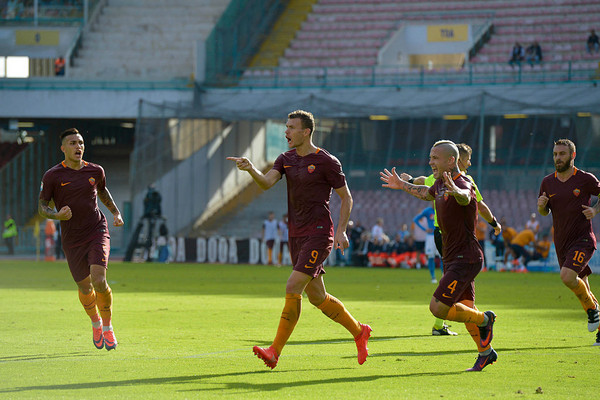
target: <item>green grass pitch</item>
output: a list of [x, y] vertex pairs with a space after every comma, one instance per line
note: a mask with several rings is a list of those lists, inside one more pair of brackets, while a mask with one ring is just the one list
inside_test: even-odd
[[[180, 399], [186, 398], [311, 399], [515, 399], [569, 399], [594, 397], [598, 387], [600, 347], [594, 347], [595, 334], [587, 331], [587, 317], [574, 295], [561, 283], [558, 275], [542, 273], [518, 274], [489, 272], [480, 274], [476, 282], [478, 308], [495, 310], [497, 317], [493, 345], [500, 357], [497, 363], [478, 373], [463, 372], [475, 362], [476, 348], [463, 325], [452, 323], [458, 337], [432, 337], [431, 330], [433, 319], [427, 307], [435, 287], [429, 281], [427, 271], [328, 267], [325, 281], [329, 292], [340, 299], [357, 319], [372, 326], [374, 335], [369, 343], [370, 356], [362, 367], [357, 364], [355, 344], [346, 330], [323, 315], [304, 298], [302, 315], [274, 371], [269, 369], [251, 353], [252, 345], [269, 345], [274, 336], [284, 300], [285, 284], [291, 268], [240, 265], [140, 264], [111, 263], [108, 276], [114, 295], [114, 326], [119, 345], [115, 351], [98, 350], [93, 347], [89, 320], [82, 308], [65, 262], [2, 261], [0, 267], [0, 398], [65, 398], [82, 399], [105, 398]], [[600, 279], [592, 275], [589, 283], [600, 294]]]

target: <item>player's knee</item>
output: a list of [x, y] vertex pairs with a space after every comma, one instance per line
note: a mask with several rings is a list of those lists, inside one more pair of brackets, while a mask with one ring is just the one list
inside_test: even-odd
[[577, 275], [574, 271], [567, 268], [562, 268], [561, 271], [560, 275], [561, 279], [564, 284], [565, 285], [570, 288], [574, 288], [577, 287], [578, 282], [577, 281]]
[[326, 299], [326, 295], [310, 293], [307, 293], [307, 297], [308, 297], [310, 303], [316, 307], [317, 307], [322, 304], [325, 300]]
[[434, 302], [431, 302], [429, 308], [431, 313], [437, 318], [444, 318], [447, 316], [447, 312], [448, 311], [444, 312], [440, 306], [439, 308], [439, 304]]
[[106, 279], [104, 276], [99, 276], [97, 277], [92, 277], [92, 284], [94, 288], [97, 292], [102, 292], [106, 291], [107, 287], [108, 287]]

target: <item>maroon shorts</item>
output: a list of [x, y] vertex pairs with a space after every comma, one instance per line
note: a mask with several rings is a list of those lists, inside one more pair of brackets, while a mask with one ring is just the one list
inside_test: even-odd
[[323, 267], [324, 262], [330, 254], [333, 247], [333, 239], [328, 236], [304, 236], [302, 237], [289, 237], [289, 244], [290, 254], [294, 270], [304, 273], [313, 277], [326, 273]]
[[475, 301], [475, 291], [474, 280], [483, 267], [483, 261], [474, 263], [456, 263], [449, 265], [444, 264], [444, 273], [433, 296], [441, 302], [449, 306], [464, 300], [468, 300]]
[[594, 253], [595, 249], [592, 241], [581, 241], [574, 244], [563, 254], [557, 254], [558, 258], [559, 266], [573, 270], [579, 274], [577, 275], [581, 278], [591, 275], [592, 271], [588, 265], [588, 263]]
[[275, 241], [274, 239], [269, 239], [271, 240], [266, 240], [266, 242], [265, 242], [268, 249], [273, 249]]
[[70, 248], [64, 247], [64, 252], [73, 278], [75, 282], [79, 282], [86, 278], [90, 275], [90, 265], [100, 265], [107, 269], [108, 258], [110, 251], [110, 236], [99, 236], [82, 245]]

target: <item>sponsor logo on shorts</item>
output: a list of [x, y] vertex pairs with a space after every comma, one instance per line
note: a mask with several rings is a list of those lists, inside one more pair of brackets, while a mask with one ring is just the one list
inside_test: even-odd
[[307, 167], [309, 173], [313, 173], [314, 172], [316, 168], [315, 165], [312, 164]]
[[65, 186], [71, 183], [72, 182], [61, 182], [61, 186]]
[[305, 266], [304, 267], [308, 269], [312, 268], [314, 267], [305, 264]]
[[90, 184], [90, 185], [94, 185], [95, 183], [95, 178], [92, 177], [91, 176], [88, 180]]
[[549, 194], [548, 198], [549, 197], [550, 198], [556, 195], [556, 193], [552, 194]]
[[446, 298], [452, 298], [452, 296], [449, 296], [444, 293], [442, 293], [442, 296]]

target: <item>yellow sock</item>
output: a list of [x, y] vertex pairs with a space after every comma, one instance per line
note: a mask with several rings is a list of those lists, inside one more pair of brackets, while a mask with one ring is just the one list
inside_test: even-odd
[[583, 280], [579, 278], [577, 280], [578, 284], [576, 288], [571, 289], [575, 294], [586, 311], [589, 309], [595, 309], [596, 305], [588, 289]]
[[269, 248], [267, 249], [268, 253], [268, 264], [272, 264], [272, 258], [273, 250]]
[[342, 325], [356, 338], [361, 332], [361, 327], [358, 321], [354, 319], [352, 315], [346, 310], [342, 302], [333, 296], [327, 294], [326, 298], [318, 307], [324, 314], [334, 321]]
[[[474, 323], [465, 323], [465, 327], [470, 334], [473, 340], [476, 344], [479, 352], [483, 352], [487, 350], [491, 347], [491, 343], [486, 347], [481, 347], [480, 341], [481, 343], [479, 327]], [[468, 300], [464, 300], [460, 303], [477, 311], [478, 311], [477, 307], [475, 306], [473, 301]]]
[[450, 309], [446, 318], [448, 320], [459, 322], [472, 323], [479, 325], [483, 323], [485, 319], [484, 313], [474, 309], [466, 306], [460, 303], [455, 303]]
[[282, 252], [280, 251], [278, 255], [278, 264], [281, 264], [282, 262]]
[[112, 308], [113, 299], [112, 295], [112, 291], [109, 286], [105, 292], [96, 292], [97, 298], [97, 303], [99, 311], [101, 317], [103, 322], [103, 326], [111, 326]]
[[78, 291], [79, 299], [85, 310], [88, 316], [91, 318], [92, 322], [96, 322], [100, 320], [99, 314], [98, 313], [98, 309], [96, 305], [96, 294], [93, 289], [88, 295], [84, 294], [80, 291]]
[[286, 294], [285, 303], [281, 316], [276, 336], [273, 342], [272, 346], [279, 356], [281, 354], [282, 350], [294, 329], [301, 313], [301, 304], [302, 296], [299, 294], [291, 294]]

